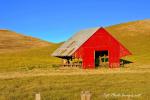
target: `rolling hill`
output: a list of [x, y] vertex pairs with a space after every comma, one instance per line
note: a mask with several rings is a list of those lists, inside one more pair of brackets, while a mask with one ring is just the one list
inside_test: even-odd
[[28, 69], [38, 68], [42, 66], [43, 67], [49, 67], [53, 63], [59, 62], [59, 59], [50, 56], [50, 53], [54, 51], [60, 44], [57, 44], [41, 40], [37, 38], [32, 37], [23, 35], [9, 30], [0, 30], [0, 69], [1, 69], [0, 71], [12, 71]]
[[0, 30], [0, 53], [4, 52], [17, 51], [15, 50], [19, 51], [17, 50], [23, 50], [36, 47], [42, 47], [51, 45], [52, 43], [47, 42], [39, 39], [28, 36], [27, 36], [20, 34], [17, 33], [9, 30]]
[[120, 24], [107, 27], [105, 28], [110, 32], [111, 32], [114, 37], [115, 37], [131, 51], [133, 55], [129, 57], [126, 57], [126, 59], [128, 59], [136, 63], [145, 64], [150, 63], [150, 54], [149, 50], [150, 52], [150, 46], [149, 48], [150, 44], [150, 19], [146, 19], [148, 20], [142, 20], [136, 21], [125, 23]]

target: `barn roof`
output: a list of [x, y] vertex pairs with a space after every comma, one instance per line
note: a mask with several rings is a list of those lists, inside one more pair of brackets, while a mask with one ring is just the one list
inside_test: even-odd
[[59, 56], [57, 57], [66, 56], [71, 56], [79, 47], [93, 35], [100, 27], [96, 27], [98, 28], [92, 28], [84, 30], [82, 30], [78, 32], [63, 44], [57, 49], [52, 53], [52, 56]]
[[[52, 53], [52, 56], [61, 57], [72, 56], [73, 53], [83, 44], [97, 31], [101, 28], [103, 29], [102, 27], [98, 27], [96, 28], [92, 28], [84, 30], [82, 30], [78, 32], [63, 44]], [[132, 53], [128, 50], [120, 43], [120, 50], [121, 48], [120, 56], [122, 57], [128, 55], [129, 55]], [[120, 41], [115, 40], [118, 42]]]

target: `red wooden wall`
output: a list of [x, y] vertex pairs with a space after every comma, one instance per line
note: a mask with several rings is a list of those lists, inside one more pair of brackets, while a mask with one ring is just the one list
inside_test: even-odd
[[115, 67], [119, 67], [120, 65], [120, 57], [130, 54], [130, 52], [125, 48], [114, 38], [103, 28], [101, 28], [92, 35], [94, 36], [92, 36], [77, 50], [74, 54], [74, 56], [78, 58], [82, 58], [83, 62], [83, 68], [94, 68], [95, 66], [95, 51], [108, 50], [109, 62], [109, 67], [111, 68]]

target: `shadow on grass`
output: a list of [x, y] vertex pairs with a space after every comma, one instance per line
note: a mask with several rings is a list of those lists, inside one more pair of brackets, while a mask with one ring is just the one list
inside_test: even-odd
[[123, 67], [124, 67], [124, 65], [133, 63], [133, 62], [128, 60], [120, 59], [120, 66]]

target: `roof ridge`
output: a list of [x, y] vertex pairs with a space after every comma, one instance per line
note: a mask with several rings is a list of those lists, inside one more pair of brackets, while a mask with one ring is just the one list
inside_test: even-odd
[[[94, 27], [96, 28], [92, 28], [81, 30], [79, 31], [70, 38], [63, 44], [57, 49], [52, 53], [52, 56], [70, 56], [84, 43], [85, 43], [98, 29], [102, 27]], [[73, 44], [74, 41], [74, 46]]]

